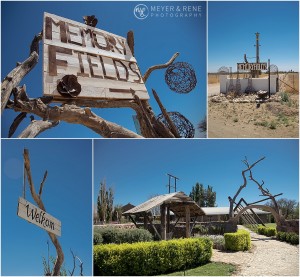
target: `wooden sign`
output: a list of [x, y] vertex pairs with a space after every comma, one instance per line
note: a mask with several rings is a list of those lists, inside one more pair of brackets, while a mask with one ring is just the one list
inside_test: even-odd
[[254, 70], [267, 70], [267, 63], [237, 63], [237, 70], [243, 70], [247, 71]]
[[61, 222], [34, 205], [29, 202], [23, 198], [19, 196], [17, 215], [31, 223], [32, 223], [43, 229], [56, 235], [61, 236]]
[[149, 99], [149, 95], [145, 86], [136, 60], [132, 54], [125, 38], [96, 28], [48, 13], [44, 13], [43, 44], [43, 75], [44, 95], [52, 96], [56, 99], [60, 99], [64, 97], [57, 91], [57, 83], [66, 75], [73, 75], [77, 76], [77, 80], [81, 87], [81, 91], [76, 98], [97, 99], [133, 99], [132, 89], [140, 99]]

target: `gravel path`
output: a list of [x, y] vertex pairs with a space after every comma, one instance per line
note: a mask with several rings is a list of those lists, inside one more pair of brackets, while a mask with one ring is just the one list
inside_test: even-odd
[[[250, 251], [244, 252], [227, 253], [216, 250], [213, 251], [212, 261], [219, 262], [229, 263], [237, 265], [237, 270], [236, 275], [245, 276], [299, 276], [299, 246], [295, 246], [270, 238], [257, 234], [247, 229], [250, 232], [252, 244], [252, 248]], [[239, 226], [239, 228], [244, 228], [243, 226]]]

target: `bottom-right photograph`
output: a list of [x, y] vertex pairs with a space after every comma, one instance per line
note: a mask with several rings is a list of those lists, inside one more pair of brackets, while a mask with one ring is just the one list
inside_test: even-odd
[[299, 276], [299, 142], [295, 139], [251, 139], [147, 140], [94, 140], [93, 235], [93, 276], [154, 276], [159, 275], [188, 276], [264, 276]]

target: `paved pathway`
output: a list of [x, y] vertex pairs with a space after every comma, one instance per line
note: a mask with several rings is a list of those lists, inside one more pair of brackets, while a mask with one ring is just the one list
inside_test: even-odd
[[[235, 275], [246, 276], [299, 276], [299, 246], [295, 246], [270, 238], [260, 235], [250, 231], [252, 246], [252, 250], [245, 252], [228, 253], [214, 250], [213, 253], [212, 261], [222, 262], [235, 264], [239, 267]], [[239, 226], [239, 228], [244, 228], [243, 226]]]

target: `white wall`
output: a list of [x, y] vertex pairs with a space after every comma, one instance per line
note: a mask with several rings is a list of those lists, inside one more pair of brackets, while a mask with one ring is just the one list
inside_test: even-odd
[[[252, 87], [253, 87], [255, 91], [263, 90], [268, 91], [268, 86], [269, 80], [266, 78], [252, 78]], [[230, 81], [230, 79], [228, 75], [221, 75], [219, 76], [220, 84], [220, 92], [223, 93], [227, 93], [227, 89], [229, 85]], [[277, 76], [275, 75], [271, 75], [270, 83], [270, 87], [271, 93], [276, 93], [276, 82]], [[241, 92], [244, 92], [248, 85], [248, 79], [240, 79], [241, 88]], [[235, 86], [236, 82], [236, 79], [233, 79], [233, 83]]]

